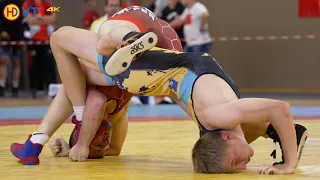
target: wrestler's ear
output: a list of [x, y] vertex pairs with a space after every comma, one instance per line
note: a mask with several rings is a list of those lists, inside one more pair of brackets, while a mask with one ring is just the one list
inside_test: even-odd
[[228, 141], [234, 139], [235, 138], [232, 133], [224, 132], [222, 134], [221, 132], [221, 137], [224, 141]]

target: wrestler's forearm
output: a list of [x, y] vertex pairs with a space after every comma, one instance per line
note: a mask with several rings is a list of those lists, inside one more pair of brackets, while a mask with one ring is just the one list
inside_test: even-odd
[[[277, 109], [282, 112], [278, 113], [274, 113], [274, 115], [270, 120], [271, 123], [275, 129], [279, 136], [282, 144], [282, 149], [284, 153], [285, 161], [285, 163], [289, 165], [294, 168], [296, 168], [298, 162], [297, 157], [297, 149], [296, 134], [294, 125], [292, 117], [290, 112], [290, 108], [289, 107], [287, 108], [281, 108]], [[284, 111], [288, 111], [287, 112], [283, 112]]]
[[84, 113], [84, 117], [83, 117], [81, 130], [79, 134], [78, 145], [81, 147], [89, 147], [90, 144], [95, 136], [96, 133], [102, 121], [105, 110], [105, 105], [99, 108], [95, 108], [95, 107], [87, 103], [86, 106]]

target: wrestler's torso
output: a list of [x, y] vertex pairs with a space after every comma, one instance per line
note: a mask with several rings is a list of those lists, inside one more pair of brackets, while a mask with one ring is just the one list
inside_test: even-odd
[[105, 119], [106, 119], [113, 124], [114, 124], [116, 120], [117, 120], [126, 113], [129, 105], [129, 103], [133, 95], [133, 94], [119, 88], [120, 87], [114, 86], [96, 86], [96, 89], [100, 92], [106, 96], [107, 100], [106, 104]]
[[[227, 82], [234, 92], [239, 95], [236, 85], [216, 61], [216, 60], [206, 53], [186, 53], [158, 48], [153, 48], [150, 50], [145, 52], [134, 61], [131, 64], [128, 70], [118, 75], [112, 77], [116, 84], [121, 88], [131, 93], [147, 96], [153, 96], [174, 95], [185, 104], [192, 113], [192, 117], [197, 124], [198, 122], [194, 110], [192, 96], [192, 90], [197, 80], [201, 75], [208, 74], [214, 74], [217, 78], [222, 79]], [[214, 94], [214, 91], [209, 93]]]
[[175, 90], [179, 87], [176, 87], [188, 73], [192, 73], [196, 77], [203, 74], [215, 74], [219, 76], [225, 75], [225, 73], [218, 63], [209, 55], [205, 53], [185, 53], [174, 51], [158, 48], [152, 48], [151, 50], [147, 51], [136, 60], [132, 62], [128, 70], [111, 78], [113, 79], [119, 87], [131, 93], [149, 96], [162, 95], [167, 95], [171, 90]]

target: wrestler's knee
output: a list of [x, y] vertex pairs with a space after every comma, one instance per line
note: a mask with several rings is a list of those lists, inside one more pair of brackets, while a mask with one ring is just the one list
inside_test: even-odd
[[98, 54], [104, 54], [104, 49], [105, 51], [106, 47], [105, 43], [101, 40], [99, 40], [96, 45], [96, 49]]
[[291, 119], [291, 114], [290, 107], [289, 103], [288, 103], [284, 101], [278, 101], [277, 99], [275, 106], [276, 106], [276, 110], [278, 110], [278, 113], [284, 117], [290, 119]]
[[107, 100], [106, 96], [99, 92], [99, 91], [92, 87], [91, 87], [89, 88], [88, 88], [87, 105], [88, 106], [95, 108], [95, 109], [99, 109], [103, 107]]
[[53, 45], [55, 45], [60, 42], [64, 42], [63, 40], [63, 36], [64, 38], [66, 34], [69, 35], [71, 34], [67, 34], [69, 30], [70, 33], [70, 29], [74, 28], [70, 26], [64, 26], [62, 27], [61, 27], [57, 30], [51, 34], [50, 39], [50, 43], [51, 47]]

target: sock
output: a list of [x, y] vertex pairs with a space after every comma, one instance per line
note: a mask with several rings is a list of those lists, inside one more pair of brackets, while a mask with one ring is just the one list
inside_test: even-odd
[[19, 84], [19, 81], [17, 80], [13, 80], [12, 83], [13, 88], [18, 88]]
[[37, 132], [33, 132], [32, 134], [32, 138], [31, 136], [30, 140], [32, 143], [36, 143], [44, 145], [48, 142], [49, 138], [49, 136], [43, 133]]
[[0, 80], [0, 87], [5, 88], [6, 84], [6, 80]]
[[86, 106], [73, 106], [73, 108], [76, 118], [78, 121], [82, 121], [83, 114], [84, 108]]

